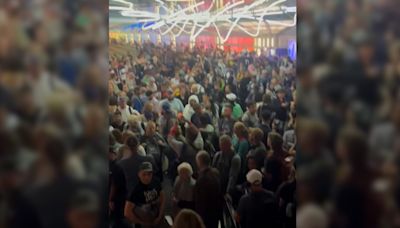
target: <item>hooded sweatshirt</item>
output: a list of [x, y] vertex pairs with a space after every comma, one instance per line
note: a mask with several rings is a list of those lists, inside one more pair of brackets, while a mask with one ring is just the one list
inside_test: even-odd
[[185, 120], [190, 121], [192, 116], [195, 112], [191, 106], [190, 103], [191, 100], [195, 100], [198, 104], [199, 102], [199, 97], [198, 99], [197, 95], [191, 95], [188, 100], [188, 104], [185, 107], [183, 113], [183, 117], [184, 115]]

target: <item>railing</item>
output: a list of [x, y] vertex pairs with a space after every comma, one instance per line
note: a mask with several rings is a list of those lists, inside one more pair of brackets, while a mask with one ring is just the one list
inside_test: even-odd
[[240, 228], [240, 224], [237, 224], [235, 218], [235, 211], [232, 205], [232, 202], [230, 198], [225, 196], [224, 199], [224, 205], [222, 223], [223, 221], [223, 228]]

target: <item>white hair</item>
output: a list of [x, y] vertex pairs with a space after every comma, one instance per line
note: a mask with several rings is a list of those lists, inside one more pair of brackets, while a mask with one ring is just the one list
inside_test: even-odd
[[190, 177], [193, 173], [193, 170], [191, 165], [189, 163], [185, 162], [184, 162], [180, 164], [177, 169], [178, 170], [178, 174], [181, 170], [186, 169], [188, 172], [189, 170]]

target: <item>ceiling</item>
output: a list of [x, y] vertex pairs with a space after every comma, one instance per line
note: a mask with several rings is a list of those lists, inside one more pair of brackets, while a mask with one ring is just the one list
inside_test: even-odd
[[[122, 16], [120, 11], [110, 10], [109, 13], [109, 26], [110, 30], [123, 30], [127, 29], [131, 25], [137, 24], [137, 18]], [[150, 12], [156, 12], [155, 6], [160, 5], [154, 0], [124, 0], [130, 2], [134, 4], [133, 9]], [[260, 23], [260, 35], [275, 35], [280, 33], [289, 27], [281, 25], [266, 23], [265, 21]], [[278, 21], [280, 22], [289, 23], [293, 22], [293, 18], [295, 17], [295, 13], [288, 13], [277, 15], [263, 16], [264, 20]], [[257, 30], [258, 22], [254, 20], [244, 19], [240, 19], [240, 25], [250, 32], [254, 34]], [[217, 22], [216, 24], [222, 35], [227, 33], [230, 27], [231, 27], [231, 23], [225, 22]], [[287, 7], [296, 7], [296, 0], [288, 0], [281, 4]], [[211, 26], [202, 32], [202, 34], [214, 34], [217, 32]], [[234, 28], [232, 33], [233, 35], [246, 34], [239, 29]], [[121, 3], [110, 0], [110, 5], [117, 6], [122, 6]], [[188, 1], [182, 2], [177, 2], [173, 3], [182, 6], [184, 9]], [[269, 4], [274, 2], [278, 0], [266, 0]], [[168, 4], [172, 4], [166, 0], [161, 0]], [[295, 30], [291, 29], [293, 35], [295, 35]], [[247, 4], [251, 3], [252, 1], [247, 0], [246, 3]], [[200, 3], [200, 0], [195, 1]], [[261, 10], [263, 8], [256, 8]], [[205, 0], [206, 2], [211, 0]]]

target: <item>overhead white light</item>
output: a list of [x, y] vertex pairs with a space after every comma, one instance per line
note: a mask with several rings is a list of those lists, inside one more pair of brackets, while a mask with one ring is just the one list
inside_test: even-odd
[[[135, 9], [133, 4], [125, 0], [113, 0], [111, 1], [124, 4], [127, 6], [110, 6], [110, 10], [118, 10], [122, 16], [134, 19], [132, 22], [153, 22], [150, 26], [143, 25], [142, 30], [158, 30], [162, 35], [171, 34], [175, 37], [179, 36], [183, 33], [189, 34], [191, 42], [207, 28], [214, 28], [221, 43], [226, 42], [233, 31], [236, 28], [253, 37], [259, 36], [262, 24], [265, 23], [287, 27], [296, 26], [296, 7], [287, 7], [282, 4], [288, 0], [258, 0], [248, 5], [244, 4], [243, 0], [232, 3], [228, 3], [218, 10], [211, 12], [211, 10], [214, 6], [216, 0], [213, 0], [207, 9], [203, 10], [198, 9], [199, 6], [204, 5], [204, 1], [199, 2], [185, 8], [177, 7], [170, 9], [166, 6], [164, 1], [156, 0], [160, 7], [165, 10], [166, 14], [162, 15], [154, 12]], [[286, 14], [287, 13], [294, 13], [294, 17], [290, 22], [267, 19], [263, 20], [265, 16]], [[243, 20], [250, 20], [257, 23], [256, 31], [252, 32], [247, 28], [239, 24]], [[219, 22], [226, 22], [230, 23], [228, 31], [225, 35], [221, 34], [220, 29], [217, 24]], [[184, 2], [181, 0], [166, 0], [172, 2]]]

